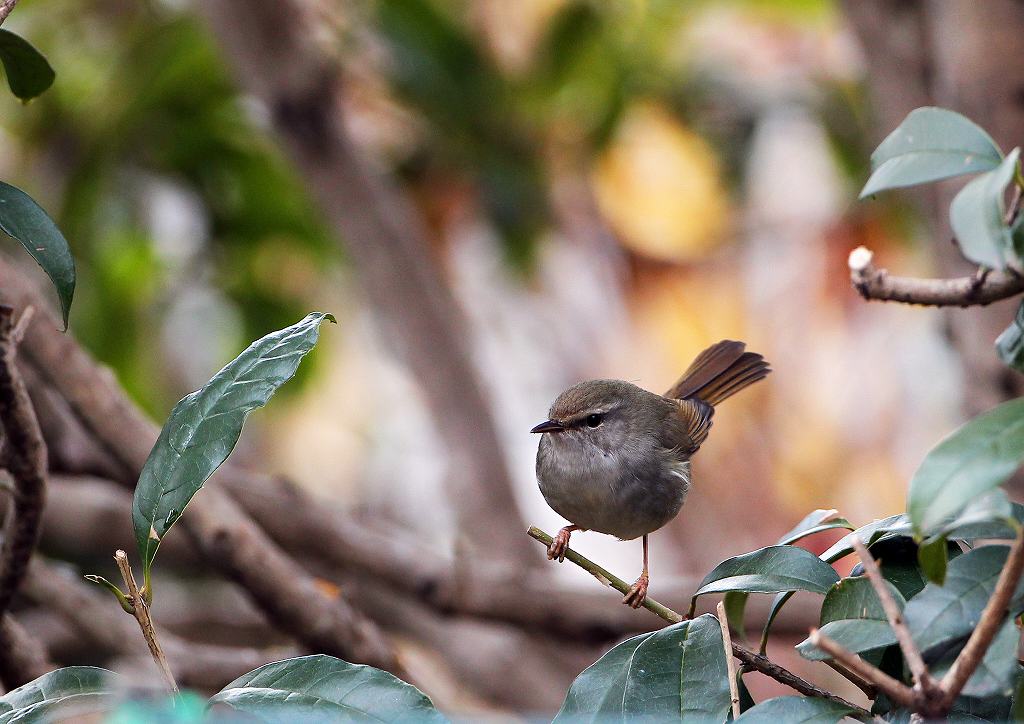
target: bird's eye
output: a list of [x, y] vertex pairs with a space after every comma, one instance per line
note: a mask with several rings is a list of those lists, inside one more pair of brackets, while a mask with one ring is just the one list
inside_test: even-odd
[[599, 426], [603, 420], [603, 416], [600, 414], [590, 414], [585, 420], [586, 425], [591, 428], [595, 428]]

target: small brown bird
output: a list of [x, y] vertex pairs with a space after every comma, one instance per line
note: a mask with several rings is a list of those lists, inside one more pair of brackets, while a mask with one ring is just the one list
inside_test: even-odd
[[549, 409], [549, 419], [532, 428], [531, 433], [543, 433], [537, 454], [536, 471], [540, 489], [548, 505], [572, 524], [561, 529], [548, 549], [548, 558], [562, 561], [573, 530], [593, 530], [628, 540], [643, 536], [643, 571], [622, 602], [637, 609], [645, 599], [649, 583], [648, 535], [674, 518], [683, 505], [691, 482], [690, 459], [709, 434], [715, 406], [740, 390], [769, 375], [770, 367], [761, 355], [746, 351], [743, 342], [724, 340], [703, 351], [663, 397], [621, 380], [593, 380], [580, 383], [561, 393]]

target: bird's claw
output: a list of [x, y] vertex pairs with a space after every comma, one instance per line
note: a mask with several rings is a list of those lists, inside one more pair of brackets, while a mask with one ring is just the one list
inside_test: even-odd
[[646, 574], [642, 574], [632, 586], [624, 597], [622, 603], [629, 606], [634, 609], [641, 607], [646, 599], [649, 582], [649, 578]]
[[570, 540], [571, 531], [566, 527], [560, 529], [548, 547], [547, 552], [547, 556], [548, 560], [556, 560], [560, 563], [564, 561], [565, 553]]

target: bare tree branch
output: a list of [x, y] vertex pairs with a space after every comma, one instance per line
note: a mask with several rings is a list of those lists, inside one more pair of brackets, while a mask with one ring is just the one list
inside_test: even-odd
[[19, 0], [0, 0], [0, 25], [4, 24], [3, 23], [13, 10], [18, 1]]
[[853, 285], [865, 300], [891, 301], [917, 305], [936, 306], [982, 306], [1024, 293], [1024, 277], [1012, 270], [980, 272], [972, 276], [950, 279], [923, 279], [890, 275], [886, 270], [874, 267], [872, 263], [873, 253], [864, 247], [859, 247], [850, 253], [849, 266]]
[[0, 650], [3, 654], [0, 658], [0, 682], [9, 690], [27, 683], [56, 668], [48, 659], [45, 651], [37, 640], [30, 635], [9, 613], [0, 618]]
[[811, 643], [838, 661], [845, 667], [863, 679], [869, 682], [893, 701], [906, 708], [916, 711], [920, 708], [919, 698], [912, 689], [865, 661], [858, 655], [850, 651], [816, 629], [812, 629], [809, 637]]

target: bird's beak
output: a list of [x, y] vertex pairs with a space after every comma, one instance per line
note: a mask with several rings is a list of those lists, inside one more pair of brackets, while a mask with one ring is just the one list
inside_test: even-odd
[[559, 432], [565, 429], [562, 424], [554, 420], [547, 420], [537, 425], [531, 429], [530, 433], [538, 433]]

